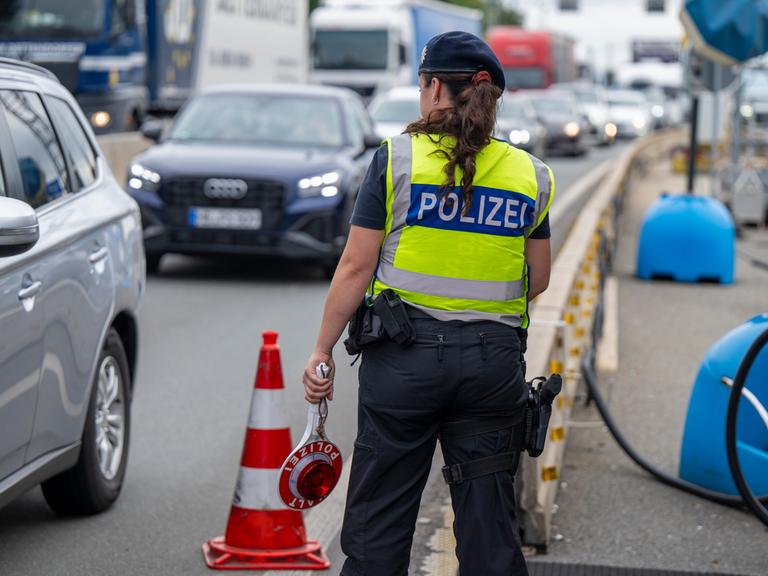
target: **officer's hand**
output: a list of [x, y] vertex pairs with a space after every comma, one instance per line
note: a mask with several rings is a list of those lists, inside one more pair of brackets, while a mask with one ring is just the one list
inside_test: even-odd
[[[333, 400], [333, 384], [335, 373], [335, 364], [331, 355], [325, 352], [315, 351], [309, 358], [303, 374], [303, 382], [305, 389], [305, 399], [309, 402], [315, 404], [325, 397], [329, 400]], [[324, 379], [318, 377], [315, 372], [316, 368], [321, 362], [325, 362], [329, 367], [328, 378]]]

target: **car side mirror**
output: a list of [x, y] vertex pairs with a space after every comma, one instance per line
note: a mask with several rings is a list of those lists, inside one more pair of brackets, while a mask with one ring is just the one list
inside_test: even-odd
[[404, 44], [400, 43], [398, 45], [399, 65], [403, 65], [407, 64], [407, 48]]
[[158, 119], [151, 119], [144, 122], [141, 126], [140, 131], [145, 138], [158, 142], [160, 139], [164, 130], [165, 126], [163, 121]]
[[39, 226], [37, 216], [34, 209], [26, 203], [9, 197], [0, 197], [0, 257], [13, 256], [25, 252], [33, 247], [39, 239]]
[[363, 138], [363, 144], [366, 149], [378, 148], [382, 143], [382, 138], [381, 138], [375, 134], [366, 134]]

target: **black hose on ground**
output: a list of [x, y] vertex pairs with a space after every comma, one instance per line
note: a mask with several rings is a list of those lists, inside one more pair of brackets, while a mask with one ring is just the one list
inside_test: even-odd
[[740, 465], [737, 447], [736, 430], [738, 411], [741, 395], [748, 375], [757, 356], [768, 343], [768, 330], [765, 330], [751, 345], [740, 364], [733, 382], [729, 400], [726, 423], [726, 447], [730, 469], [735, 483], [744, 501], [762, 523], [768, 526], [768, 511], [761, 503], [765, 499], [758, 499], [754, 494], [745, 479]]
[[[741, 497], [710, 490], [679, 478], [670, 475], [652, 465], [639, 454], [629, 443], [618, 427], [611, 415], [600, 391], [597, 386], [596, 372], [593, 367], [594, 363], [594, 351], [590, 348], [586, 350], [582, 360], [581, 371], [590, 397], [594, 402], [611, 435], [620, 447], [627, 455], [632, 460], [640, 467], [666, 485], [679, 489], [691, 494], [728, 506], [742, 506], [746, 503]], [[759, 498], [760, 502], [768, 503], [768, 494]]]

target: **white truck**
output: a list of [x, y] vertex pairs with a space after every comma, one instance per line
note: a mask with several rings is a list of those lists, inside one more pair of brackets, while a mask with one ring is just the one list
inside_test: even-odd
[[417, 84], [421, 52], [429, 39], [438, 34], [453, 30], [467, 31], [480, 36], [482, 15], [480, 11], [451, 5], [433, 0], [326, 0], [323, 5], [314, 10], [310, 16], [311, 59], [310, 68], [310, 82], [342, 86], [353, 89], [367, 99], [378, 92], [397, 86]]

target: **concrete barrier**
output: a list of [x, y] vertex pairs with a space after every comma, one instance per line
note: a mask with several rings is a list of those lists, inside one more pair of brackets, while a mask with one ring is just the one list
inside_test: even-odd
[[125, 186], [130, 161], [136, 155], [147, 149], [153, 142], [145, 138], [138, 132], [127, 132], [123, 133], [110, 134], [98, 136], [97, 140], [102, 152], [118, 182]]
[[525, 543], [544, 550], [551, 536], [552, 518], [564, 456], [570, 415], [580, 376], [581, 355], [591, 345], [593, 317], [602, 279], [602, 270], [599, 247], [603, 237], [614, 238], [613, 222], [614, 198], [625, 189], [632, 168], [637, 160], [646, 153], [655, 155], [667, 153], [682, 138], [683, 132], [676, 130], [653, 134], [638, 141], [624, 152], [579, 214], [553, 265], [549, 288], [533, 303], [526, 358], [528, 378], [559, 371], [564, 377], [563, 391], [556, 400], [550, 422], [549, 437], [543, 454], [535, 460], [524, 455], [517, 477], [518, 483], [517, 492]]

